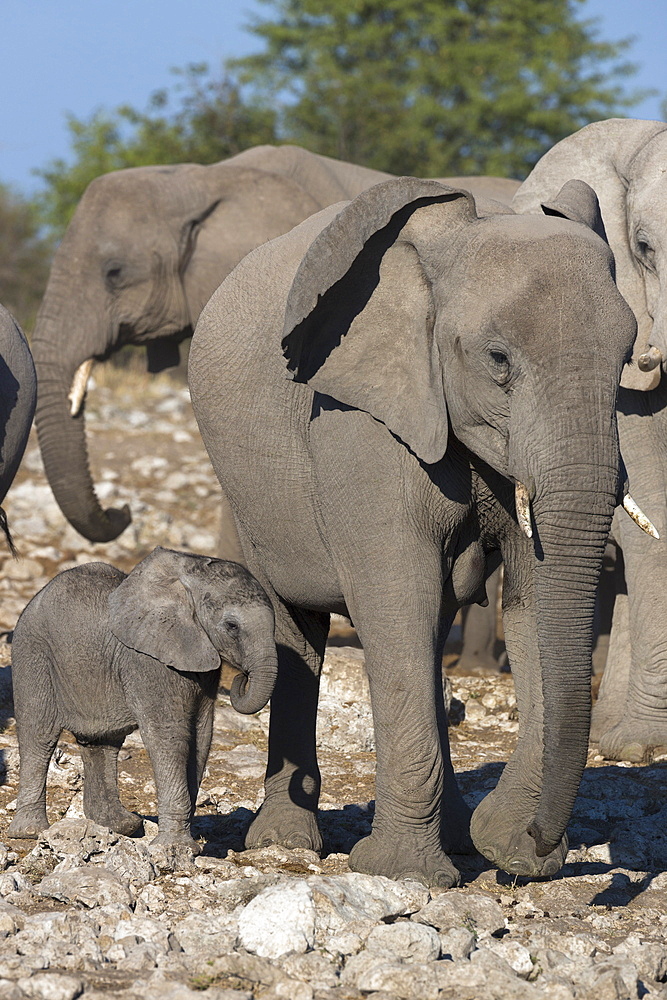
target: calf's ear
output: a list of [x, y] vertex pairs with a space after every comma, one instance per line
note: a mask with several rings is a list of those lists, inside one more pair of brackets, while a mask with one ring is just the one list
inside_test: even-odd
[[195, 604], [189, 584], [185, 561], [179, 558], [181, 554], [159, 547], [138, 564], [108, 599], [110, 629], [115, 637], [127, 647], [148, 655], [168, 666], [188, 672], [206, 672], [218, 669], [221, 663], [219, 655], [196, 616]]

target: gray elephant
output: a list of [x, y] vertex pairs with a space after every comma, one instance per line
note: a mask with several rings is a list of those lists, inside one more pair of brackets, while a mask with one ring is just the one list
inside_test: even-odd
[[496, 789], [475, 810], [470, 831], [480, 852], [510, 873], [534, 875], [555, 873], [566, 855], [565, 831], [586, 759], [590, 713], [591, 641], [596, 586], [613, 512], [622, 495], [615, 413], [618, 379], [635, 337], [635, 319], [613, 283], [613, 258], [605, 241], [570, 215], [599, 228], [596, 197], [586, 184], [569, 184], [551, 206], [565, 218], [486, 214], [467, 191], [408, 177], [376, 185], [349, 203], [331, 207], [248, 255], [214, 294], [200, 317], [190, 351], [189, 378], [195, 413], [215, 470], [236, 514], [247, 563], [274, 601], [280, 670], [272, 702], [265, 801], [248, 834], [248, 846], [271, 842], [319, 848], [316, 816], [320, 782], [314, 742], [319, 674], [331, 611], [352, 616], [365, 650], [377, 744], [376, 808], [372, 834], [355, 845], [349, 859], [352, 869], [452, 886], [458, 873], [446, 855], [469, 847], [469, 813], [452, 776], [439, 677], [444, 640], [459, 605], [484, 600], [484, 577], [504, 558], [504, 626], [523, 727], [517, 748]]
[[[0, 305], [0, 503], [2, 503], [14, 479], [26, 447], [35, 410], [37, 387], [36, 375], [30, 350], [21, 329], [8, 311]], [[0, 528], [4, 533], [13, 552], [13, 545], [4, 511], [0, 509]]]
[[116, 780], [117, 755], [126, 736], [138, 727], [153, 765], [158, 799], [159, 834], [154, 842], [198, 849], [190, 834], [190, 824], [211, 742], [214, 706], [222, 658], [239, 670], [231, 689], [232, 704], [239, 712], [252, 713], [262, 708], [271, 696], [277, 672], [273, 609], [263, 589], [245, 568], [232, 562], [157, 548], [127, 575], [106, 563], [91, 563], [60, 573], [31, 600], [16, 624], [12, 649], [14, 698], [20, 757], [20, 777], [16, 811], [7, 835], [17, 838], [35, 838], [46, 826], [46, 781], [49, 762], [63, 728], [73, 733], [80, 747], [84, 766], [84, 812], [87, 818], [129, 836], [141, 830], [141, 819], [121, 806]]
[[[212, 166], [190, 164], [122, 170], [95, 179], [86, 191], [56, 254], [34, 334], [33, 347], [40, 385], [37, 425], [46, 472], [58, 504], [75, 529], [92, 541], [103, 542], [117, 537], [131, 520], [128, 508], [103, 510], [97, 500], [88, 466], [82, 403], [93, 360], [104, 360], [126, 343], [145, 344], [150, 372], [179, 363], [179, 342], [190, 335], [204, 304], [219, 284], [249, 250], [289, 230], [310, 215], [331, 204], [354, 196], [390, 175], [317, 155], [295, 146], [259, 146]], [[509, 202], [519, 183], [498, 178], [469, 178], [471, 189]], [[223, 520], [222, 556], [237, 558], [240, 554], [230, 513]]]
[[667, 615], [667, 379], [660, 377], [667, 365], [667, 123], [626, 119], [614, 119], [592, 124], [560, 142], [542, 158], [517, 193], [513, 204], [518, 212], [536, 212], [569, 178], [581, 178], [596, 189], [609, 242], [615, 256], [618, 287], [635, 313], [639, 329], [632, 364], [624, 368], [618, 400], [618, 429], [630, 487], [637, 501], [649, 512], [661, 536], [659, 541], [648, 538], [626, 519], [614, 523], [613, 534], [623, 553], [627, 591], [617, 601], [605, 673], [593, 716], [592, 737], [599, 742], [600, 752], [608, 758], [638, 761], [650, 758], [656, 747], [667, 745], [667, 644], [665, 634]]

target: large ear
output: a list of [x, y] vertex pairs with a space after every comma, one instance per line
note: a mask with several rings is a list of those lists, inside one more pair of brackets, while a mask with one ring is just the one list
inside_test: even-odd
[[[632, 254], [628, 230], [627, 193], [636, 159], [649, 142], [667, 129], [667, 124], [660, 122], [629, 119], [610, 119], [589, 125], [558, 143], [543, 156], [514, 197], [512, 205], [517, 212], [540, 213], [542, 203], [551, 203], [567, 180], [580, 179], [590, 185], [597, 194], [608, 241], [616, 260], [616, 281], [619, 289], [637, 317], [638, 329], [633, 355], [635, 359], [647, 350], [653, 322], [647, 310], [644, 284]], [[623, 386], [646, 390], [654, 387], [660, 379], [660, 368], [644, 373], [635, 364], [624, 368], [621, 382]]]
[[293, 378], [346, 405], [366, 411], [389, 428], [425, 463], [440, 461], [447, 447], [448, 419], [443, 389], [442, 364], [433, 334], [435, 308], [430, 281], [438, 262], [431, 259], [438, 246], [452, 239], [457, 229], [477, 219], [472, 194], [436, 182], [398, 177], [369, 189], [350, 202], [315, 239], [302, 260], [292, 286], [286, 309], [283, 346]]
[[189, 589], [187, 569], [182, 554], [159, 547], [135, 567], [108, 599], [110, 630], [125, 646], [146, 654], [169, 666], [189, 672], [205, 672], [215, 670], [221, 665], [220, 657], [196, 617], [193, 600]]
[[607, 237], [596, 192], [585, 182], [577, 179], [567, 181], [560, 190], [554, 199], [541, 205], [544, 214], [565, 218], [585, 225], [607, 242]]
[[194, 322], [213, 292], [243, 257], [258, 246], [287, 232], [322, 207], [296, 180], [256, 168], [234, 166], [226, 163], [192, 167], [189, 175], [188, 214], [181, 235], [181, 268], [185, 293]]

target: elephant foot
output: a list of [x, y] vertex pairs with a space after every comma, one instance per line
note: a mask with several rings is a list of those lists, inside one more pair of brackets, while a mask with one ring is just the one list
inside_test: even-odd
[[468, 655], [462, 654], [455, 666], [455, 671], [457, 675], [475, 676], [497, 676], [501, 671], [503, 662], [490, 655]]
[[84, 816], [94, 822], [115, 832], [129, 837], [142, 836], [144, 832], [144, 826], [142, 818], [126, 809], [118, 803], [115, 807], [109, 807], [105, 805], [90, 807], [84, 803]]
[[667, 753], [667, 717], [656, 723], [637, 721], [626, 719], [603, 732], [599, 739], [599, 752], [605, 759], [642, 763], [649, 763], [657, 753]]
[[620, 724], [622, 715], [619, 711], [618, 704], [611, 703], [610, 699], [600, 698], [593, 707], [591, 719], [591, 727], [589, 739], [591, 743], [598, 744], [608, 731]]
[[444, 852], [414, 845], [399, 837], [390, 839], [375, 833], [357, 842], [349, 855], [349, 866], [352, 871], [373, 875], [381, 875], [394, 879], [411, 879], [422, 883], [427, 886], [450, 888], [459, 884], [460, 876], [458, 871]]
[[17, 810], [14, 817], [11, 822], [7, 832], [8, 837], [14, 839], [38, 839], [41, 833], [49, 827], [49, 823], [45, 811], [38, 809], [33, 810], [27, 809]]
[[260, 848], [275, 844], [290, 848], [304, 848], [322, 854], [322, 838], [318, 827], [316, 815], [311, 811], [291, 802], [266, 800], [251, 824], [245, 838], [245, 849]]
[[535, 878], [554, 876], [565, 862], [568, 850], [568, 838], [564, 834], [561, 842], [551, 853], [543, 857], [537, 856], [534, 839], [526, 832], [532, 816], [522, 821], [516, 819], [522, 810], [513, 810], [509, 804], [507, 793], [497, 797], [491, 792], [479, 805], [473, 814], [471, 822], [471, 836], [478, 851], [491, 862], [510, 874]]

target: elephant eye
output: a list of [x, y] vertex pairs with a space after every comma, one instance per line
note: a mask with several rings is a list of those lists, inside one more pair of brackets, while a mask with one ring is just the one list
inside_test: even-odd
[[655, 251], [643, 233], [638, 233], [636, 239], [637, 249], [637, 253], [642, 263], [651, 270], [655, 272]]
[[226, 629], [231, 635], [235, 636], [239, 633], [240, 627], [239, 623], [234, 619], [228, 619], [224, 621], [224, 625]]
[[105, 282], [110, 290], [114, 290], [121, 286], [123, 274], [122, 267], [118, 264], [114, 264], [107, 267], [104, 274]]
[[488, 353], [492, 377], [500, 385], [504, 385], [508, 382], [511, 372], [510, 362], [508, 356], [501, 350], [492, 347]]

